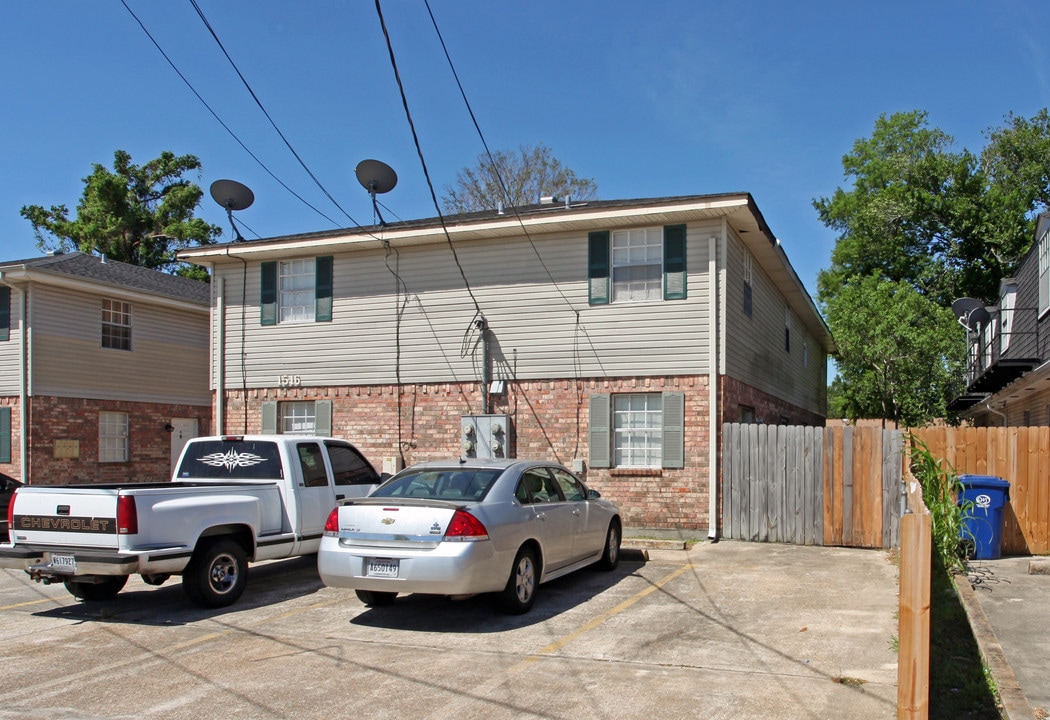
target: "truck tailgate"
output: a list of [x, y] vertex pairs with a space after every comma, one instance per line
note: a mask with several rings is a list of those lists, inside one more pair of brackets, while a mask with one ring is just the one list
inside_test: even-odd
[[9, 531], [10, 541], [16, 544], [67, 545], [113, 549], [118, 548], [117, 513], [118, 489], [94, 487], [77, 488], [63, 487], [21, 487], [16, 495], [12, 523]]

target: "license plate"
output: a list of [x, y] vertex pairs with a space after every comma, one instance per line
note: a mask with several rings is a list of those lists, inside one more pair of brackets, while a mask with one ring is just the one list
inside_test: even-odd
[[396, 578], [399, 572], [399, 560], [395, 559], [374, 558], [370, 558], [367, 563], [366, 573], [368, 576]]
[[72, 574], [76, 573], [76, 560], [74, 555], [62, 554], [52, 554], [50, 565], [52, 570], [56, 572]]

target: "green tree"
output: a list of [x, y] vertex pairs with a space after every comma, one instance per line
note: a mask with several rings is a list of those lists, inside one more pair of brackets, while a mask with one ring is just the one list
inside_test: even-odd
[[942, 307], [921, 294], [905, 281], [889, 281], [877, 274], [850, 278], [828, 305], [827, 317], [841, 355], [839, 369], [841, 381], [836, 388], [838, 408], [846, 418], [880, 417], [911, 427], [946, 414], [947, 405], [955, 395], [964, 371], [965, 348], [950, 308]]
[[118, 261], [204, 280], [208, 278], [205, 269], [178, 263], [175, 253], [181, 248], [214, 242], [222, 232], [220, 228], [193, 216], [203, 194], [201, 187], [183, 178], [187, 172], [200, 170], [200, 161], [193, 155], [177, 156], [168, 151], [141, 166], [132, 164], [130, 155], [121, 149], [114, 153], [113, 171], [94, 163], [92, 173], [84, 179], [85, 188], [77, 209], [76, 219], [70, 220], [66, 205], [54, 205], [48, 208], [37, 205], [23, 206], [20, 214], [32, 223], [39, 248], [44, 251], [67, 251], [98, 252]]
[[536, 203], [541, 196], [570, 197], [574, 200], [589, 200], [597, 198], [597, 185], [592, 179], [579, 177], [556, 158], [550, 148], [542, 143], [533, 147], [523, 146], [516, 152], [495, 151], [490, 161], [489, 155], [484, 153], [478, 156], [476, 165], [459, 170], [454, 185], [447, 186], [441, 201], [446, 212], [463, 213], [495, 209], [501, 204], [507, 207], [522, 206]]
[[[841, 297], [857, 279], [875, 277], [886, 283], [904, 283], [937, 307], [948, 308], [955, 298], [970, 296], [992, 305], [997, 301], [1000, 279], [1011, 276], [1031, 245], [1035, 215], [1050, 204], [1050, 117], [1045, 109], [1029, 120], [1009, 115], [1003, 126], [985, 132], [988, 143], [980, 154], [955, 149], [954, 139], [940, 129], [928, 127], [926, 112], [917, 111], [878, 117], [871, 137], [858, 139], [842, 162], [849, 187], [837, 189], [831, 197], [813, 200], [822, 222], [839, 233], [829, 266], [818, 275], [818, 297], [837, 340], [851, 320], [846, 311], [851, 305]], [[874, 378], [872, 364], [852, 355], [839, 341], [840, 389], [847, 417], [894, 417], [883, 413], [893, 410], [903, 417], [911, 417], [909, 407], [936, 409], [929, 397], [879, 396], [889, 386], [903, 393], [908, 383], [887, 385], [884, 378]], [[949, 386], [937, 386], [940, 369], [933, 369], [928, 384], [938, 398], [948, 392]], [[946, 315], [944, 332], [960, 333], [955, 319]], [[882, 312], [895, 317], [897, 310], [888, 305]], [[872, 296], [871, 302], [888, 300]]]

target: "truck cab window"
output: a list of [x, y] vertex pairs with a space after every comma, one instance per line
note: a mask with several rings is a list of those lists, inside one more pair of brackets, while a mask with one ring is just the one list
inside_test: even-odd
[[299, 443], [297, 448], [304, 481], [306, 487], [322, 487], [328, 485], [327, 475], [320, 446], [315, 443]]

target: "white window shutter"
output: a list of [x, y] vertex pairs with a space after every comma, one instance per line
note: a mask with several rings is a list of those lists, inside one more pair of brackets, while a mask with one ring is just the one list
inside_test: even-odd
[[261, 434], [277, 434], [278, 430], [277, 426], [278, 422], [277, 401], [268, 401], [261, 404]]
[[676, 392], [663, 393], [662, 467], [667, 468], [684, 468], [684, 393]]
[[328, 400], [315, 402], [315, 434], [319, 436], [332, 436], [332, 401]]
[[595, 468], [607, 468], [611, 466], [610, 394], [592, 394], [589, 399], [589, 466]]

